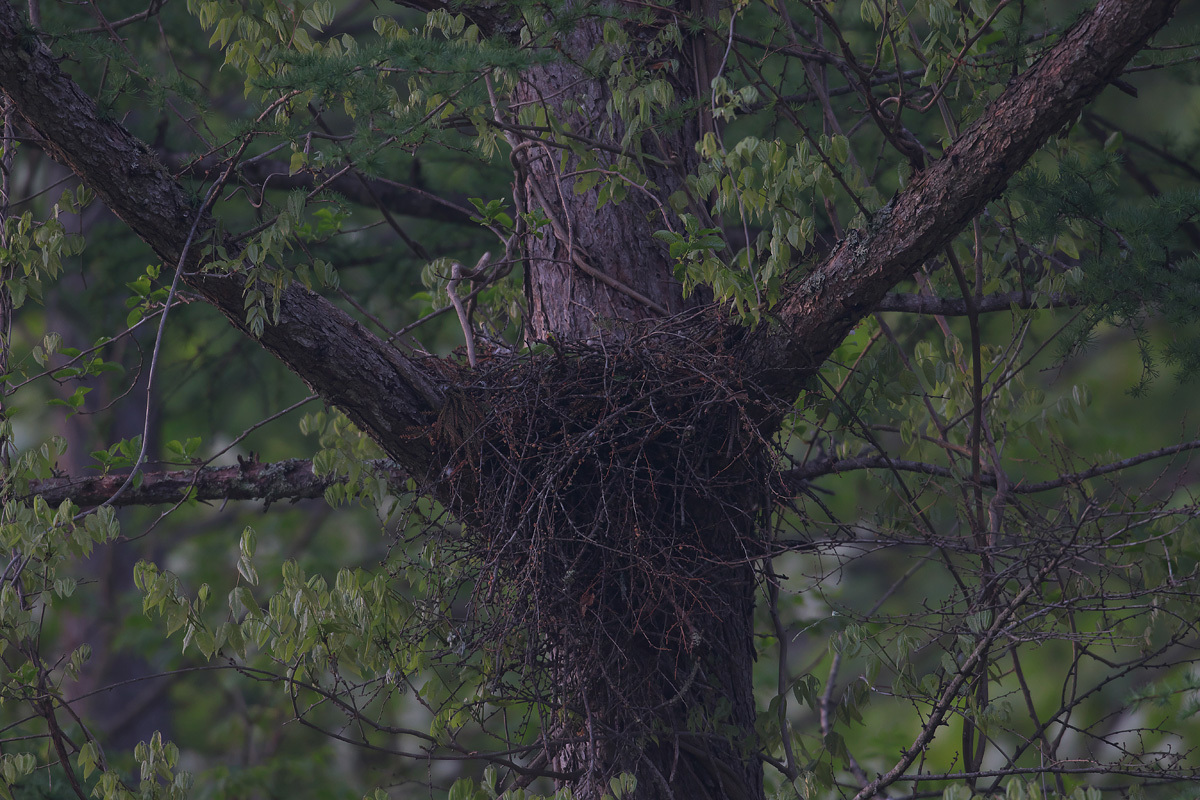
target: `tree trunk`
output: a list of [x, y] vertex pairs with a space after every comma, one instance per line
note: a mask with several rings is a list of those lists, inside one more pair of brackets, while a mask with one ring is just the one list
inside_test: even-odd
[[[547, 141], [529, 139], [514, 143], [515, 195], [519, 209], [543, 213], [550, 222], [541, 232], [530, 231], [523, 239], [529, 306], [529, 328], [534, 338], [589, 339], [611, 332], [614, 323], [666, 317], [696, 305], [697, 298], [684, 299], [665, 246], [652, 235], [676, 223], [667, 198], [684, 188], [684, 176], [695, 169], [698, 123], [694, 113], [664, 124], [665, 113], [658, 113], [637, 141], [622, 142], [635, 122], [622, 119], [613, 108], [623, 100], [605, 78], [588, 72], [581, 64], [603, 43], [603, 21], [585, 17], [556, 47], [565, 57], [524, 72], [513, 96], [514, 108], [545, 108], [555, 127], [570, 133]], [[673, 111], [694, 95], [690, 59], [675, 53], [682, 61], [678, 75], [662, 69], [659, 79], [675, 99]], [[618, 202], [600, 203], [601, 187], [608, 184], [625, 196]], [[629, 30], [630, 44], [625, 48], [610, 47], [612, 58], [625, 57], [640, 44]], [[599, 178], [599, 185], [578, 192], [579, 181]], [[641, 37], [653, 37], [653, 26], [642, 29]], [[587, 140], [572, 139], [571, 134], [582, 134]]]
[[[611, 793], [610, 779], [625, 772], [637, 779], [637, 791], [627, 797], [666, 799], [734, 798], [752, 800], [763, 796], [763, 776], [754, 735], [755, 707], [750, 678], [755, 655], [751, 627], [755, 587], [752, 567], [727, 565], [703, 575], [721, 590], [719, 610], [689, 616], [686, 636], [610, 642], [606, 659], [595, 663], [590, 642], [562, 657], [567, 670], [560, 680], [587, 700], [561, 729], [564, 739], [578, 740], [560, 748], [554, 760], [555, 771], [580, 775], [568, 784], [577, 798], [598, 798]], [[727, 529], [722, 532], [731, 541], [742, 541], [739, 533]]]
[[[636, 798], [760, 798], [763, 794], [762, 767], [752, 751], [755, 711], [751, 684], [755, 574], [746, 552], [755, 539], [757, 518], [747, 499], [763, 478], [748, 472], [716, 498], [686, 497], [648, 485], [626, 501], [643, 509], [640, 518], [658, 523], [644, 534], [659, 540], [652, 552], [688, 539], [691, 558], [662, 562], [632, 553], [628, 562], [610, 570], [622, 576], [593, 625], [570, 629], [552, 658], [569, 712], [559, 731], [565, 743], [553, 759], [556, 772], [580, 774], [570, 785], [576, 797], [596, 800], [612, 792], [609, 779], [626, 772], [637, 777]], [[629, 136], [630, 126], [648, 123], [622, 119], [612, 109], [622, 101], [608, 81], [581, 66], [604, 40], [602, 19], [584, 18], [554, 46], [564, 57], [526, 71], [515, 90], [512, 107], [544, 107], [554, 127], [584, 134], [592, 141], [515, 142], [515, 194], [519, 210], [542, 212], [549, 221], [539, 236], [531, 231], [523, 239], [530, 333], [535, 340], [590, 341], [624, 338], [628, 323], [665, 318], [697, 305], [699, 297], [684, 298], [666, 247], [652, 235], [677, 223], [667, 198], [685, 189], [684, 176], [696, 169], [698, 136], [707, 123], [695, 113], [670, 115], [695, 96], [707, 68], [702, 46], [688, 41], [685, 51], [662, 54], [679, 60], [679, 70], [659, 69], [658, 77], [674, 96], [673, 106], [657, 110], [644, 134]], [[610, 59], [640, 57], [659, 28], [626, 22], [627, 46], [608, 46]], [[684, 578], [714, 588], [688, 607], [660, 608], [687, 602], [666, 589], [652, 600], [645, 595]], [[625, 530], [609, 530], [606, 538], [634, 551], [642, 545], [629, 541]], [[624, 198], [600, 204], [601, 185], [612, 182]], [[577, 182], [598, 173], [600, 185], [577, 192]], [[671, 574], [656, 574], [644, 570], [647, 559]], [[599, 512], [592, 498], [581, 516], [593, 517]], [[576, 528], [592, 520], [569, 520], [563, 527]], [[712, 439], [706, 443], [717, 450], [728, 442]], [[703, 352], [679, 356], [706, 359]], [[682, 516], [670, 507], [686, 505]]]

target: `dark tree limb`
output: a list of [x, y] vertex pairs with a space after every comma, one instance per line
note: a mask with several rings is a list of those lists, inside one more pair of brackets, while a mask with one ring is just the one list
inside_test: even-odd
[[1129, 131], [1097, 114], [1090, 112], [1084, 117], [1112, 131], [1119, 131], [1125, 141], [1138, 146], [1176, 168], [1186, 173], [1194, 179], [1200, 180], [1200, 169], [1193, 163], [1185, 159], [1176, 156], [1163, 147], [1157, 145]]
[[[290, 459], [276, 462], [246, 462], [232, 466], [212, 466], [164, 471], [144, 471], [140, 486], [127, 488], [112, 504], [119, 506], [144, 506], [179, 503], [186, 496], [202, 501], [250, 500], [268, 503], [321, 498], [328, 487], [344, 482], [338, 477], [316, 477], [310, 460]], [[125, 479], [124, 473], [83, 477], [65, 476], [31, 482], [28, 488], [29, 496], [40, 495], [52, 506], [57, 506], [67, 499], [85, 509], [108, 501]], [[392, 483], [399, 485], [409, 476], [392, 462], [380, 461], [368, 465], [387, 473]]]
[[[172, 269], [179, 262], [198, 211], [194, 203], [147, 146], [114, 120], [100, 113], [93, 99], [59, 69], [57, 59], [36, 37], [9, 2], [0, 2], [0, 89], [36, 133], [45, 152], [70, 169]], [[420, 361], [403, 355], [325, 299], [294, 283], [281, 294], [279, 323], [266, 325], [258, 342], [330, 403], [342, 409], [350, 419], [406, 467], [421, 475], [429, 467], [434, 448], [425, 430], [440, 407], [445, 392], [433, 361]], [[249, 336], [244, 304], [245, 279], [240, 276], [202, 272], [194, 246], [184, 270], [184, 281]], [[196, 230], [209, 235], [216, 224], [206, 212]], [[224, 241], [232, 254], [239, 248]]]
[[[806, 484], [820, 477], [868, 469], [885, 469], [923, 474], [939, 477], [952, 477], [953, 474], [949, 468], [939, 465], [909, 460], [889, 458], [881, 454], [872, 454], [838, 459], [831, 456], [811, 460], [804, 465], [783, 471], [782, 476], [788, 487], [801, 488]], [[991, 486], [995, 483], [994, 479], [985, 474], [984, 481], [991, 480]]]
[[[190, 491], [192, 498], [204, 502], [232, 500], [274, 502], [321, 498], [327, 488], [342, 482], [340, 478], [314, 476], [311, 459], [288, 459], [276, 462], [246, 462], [235, 466], [203, 467], [164, 471], [145, 471], [139, 488], [128, 488], [113, 504], [119, 506], [144, 506], [177, 503]], [[789, 487], [800, 490], [817, 478], [860, 470], [891, 470], [948, 478], [955, 476], [946, 466], [873, 454], [844, 458], [823, 457], [783, 472], [782, 477]], [[30, 482], [27, 496], [40, 495], [53, 507], [67, 499], [84, 508], [104, 503], [124, 480], [124, 475], [111, 474], [85, 477], [65, 476]], [[1014, 484], [1008, 490], [1015, 494], [1031, 494], [1077, 484], [1088, 479], [1112, 474], [1157, 459], [1172, 456], [1200, 448], [1200, 439], [1158, 449], [1040, 482]], [[370, 461], [369, 468], [386, 473], [392, 485], [400, 485], [411, 476], [391, 460]], [[996, 488], [996, 477], [985, 473], [980, 480], [985, 487]]]
[[[327, 189], [344, 197], [352, 203], [370, 207], [381, 206], [394, 214], [430, 220], [471, 225], [470, 218], [473, 212], [465, 195], [448, 198], [394, 181], [365, 176], [361, 179], [350, 173], [337, 176], [325, 185]], [[307, 171], [289, 175], [289, 164], [285, 161], [263, 159], [246, 162], [238, 166], [236, 173], [242, 180], [261, 188], [284, 191], [297, 188], [310, 190], [323, 181]], [[206, 180], [216, 180], [223, 172], [226, 165], [222, 160], [210, 157], [197, 162], [185, 163], [181, 154], [167, 154], [169, 164], [179, 175]]]
[[990, 202], [1045, 141], [1079, 114], [1122, 70], [1143, 45], [1172, 16], [1178, 0], [1101, 0], [1092, 11], [1079, 19], [1039, 61], [1015, 79], [939, 159], [914, 176], [909, 186], [876, 214], [865, 231], [853, 231], [791, 293], [778, 310], [779, 326], [762, 326], [746, 345], [746, 359], [763, 388], [777, 398], [790, 400], [861, 318], [877, 309], [888, 290], [940, 250]]

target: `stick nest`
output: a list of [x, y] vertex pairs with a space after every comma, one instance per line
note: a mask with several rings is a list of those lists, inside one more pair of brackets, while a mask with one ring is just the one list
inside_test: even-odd
[[470, 651], [487, 653], [499, 674], [520, 675], [542, 703], [548, 692], [567, 708], [621, 704], [635, 714], [678, 698], [695, 676], [699, 659], [740, 656], [712, 635], [728, 624], [741, 631], [753, 602], [754, 563], [762, 554], [760, 526], [770, 508], [774, 462], [755, 422], [764, 416], [731, 355], [695, 339], [694, 331], [661, 328], [612, 343], [555, 345], [533, 355], [488, 358], [469, 374], [472, 384], [449, 403], [439, 422], [439, 438], [454, 442], [444, 461], [441, 492], [464, 525], [445, 545], [470, 577], [466, 630]]

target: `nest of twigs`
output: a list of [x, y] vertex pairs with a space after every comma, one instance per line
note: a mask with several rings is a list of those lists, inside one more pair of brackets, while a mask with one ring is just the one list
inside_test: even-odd
[[695, 339], [687, 330], [661, 328], [602, 344], [552, 345], [530, 355], [485, 358], [470, 374], [473, 383], [451, 402], [439, 422], [441, 439], [450, 441], [441, 492], [464, 525], [445, 545], [473, 567], [466, 626], [471, 651], [488, 653], [499, 672], [520, 676], [539, 697], [578, 711], [586, 704], [620, 705], [634, 715], [680, 696], [702, 658], [725, 658], [711, 633], [747, 614], [754, 590], [754, 564], [764, 551], [760, 527], [771, 505], [772, 454], [755, 421], [763, 418], [731, 355]]

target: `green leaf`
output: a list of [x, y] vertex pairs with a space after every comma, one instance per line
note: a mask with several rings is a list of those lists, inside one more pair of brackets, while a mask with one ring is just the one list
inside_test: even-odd
[[452, 785], [448, 796], [448, 800], [472, 800], [475, 792], [475, 782], [468, 778], [463, 778], [458, 780]]
[[844, 164], [848, 162], [850, 150], [848, 139], [844, 136], [839, 134], [833, 136], [830, 143], [830, 151], [833, 158], [839, 163]]

